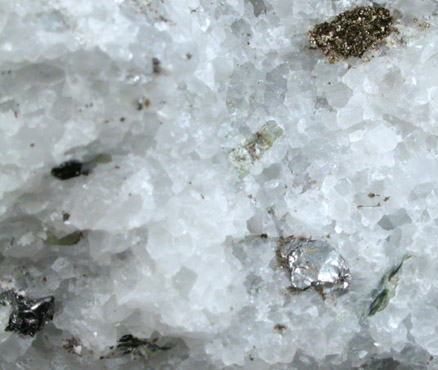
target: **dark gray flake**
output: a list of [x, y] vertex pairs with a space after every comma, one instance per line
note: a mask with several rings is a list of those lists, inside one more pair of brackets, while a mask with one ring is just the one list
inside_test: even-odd
[[45, 326], [53, 317], [55, 306], [55, 298], [51, 296], [35, 299], [23, 296], [10, 291], [5, 293], [7, 293], [9, 298], [2, 302], [12, 305], [12, 311], [10, 315], [8, 324], [4, 331], [12, 331], [24, 335], [33, 336]]

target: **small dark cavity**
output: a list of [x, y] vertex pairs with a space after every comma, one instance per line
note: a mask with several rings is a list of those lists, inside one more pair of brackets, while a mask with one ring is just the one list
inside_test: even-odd
[[161, 65], [161, 61], [157, 58], [155, 57], [153, 58], [152, 59], [153, 73], [158, 74], [160, 74], [162, 70]]
[[25, 335], [33, 337], [38, 331], [42, 330], [47, 323], [53, 319], [55, 308], [55, 298], [51, 296], [36, 299], [24, 296], [11, 291], [2, 293], [3, 299], [0, 299], [0, 303], [4, 305], [7, 304], [12, 306], [12, 311], [10, 315], [8, 324], [4, 331], [12, 331], [22, 335]]
[[392, 358], [388, 358], [384, 359], [375, 359], [377, 360], [372, 359], [367, 363], [363, 365], [362, 365], [361, 369], [366, 370], [392, 370], [401, 369], [400, 364], [401, 363]]
[[368, 50], [373, 49], [394, 31], [393, 23], [394, 19], [389, 10], [383, 7], [377, 7], [370, 6], [366, 7], [357, 7], [346, 11], [336, 16], [332, 22], [325, 22], [316, 25], [308, 34], [310, 45], [314, 48], [319, 48], [332, 64], [340, 59], [346, 59], [350, 57], [356, 57], [361, 58]]
[[66, 212], [64, 212], [62, 213], [63, 221], [65, 222], [69, 220], [70, 218], [70, 214]]
[[248, 1], [252, 4], [255, 17], [257, 17], [263, 13], [266, 13], [267, 10], [264, 0], [250, 0]]

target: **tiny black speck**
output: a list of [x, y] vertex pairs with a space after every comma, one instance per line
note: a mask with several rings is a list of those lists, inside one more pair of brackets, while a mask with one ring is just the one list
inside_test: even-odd
[[153, 73], [158, 74], [161, 72], [161, 62], [158, 58], [154, 57], [155, 58], [152, 58], [153, 69]]

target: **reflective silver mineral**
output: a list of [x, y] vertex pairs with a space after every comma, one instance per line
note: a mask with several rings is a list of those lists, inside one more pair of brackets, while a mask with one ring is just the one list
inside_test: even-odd
[[320, 288], [325, 293], [336, 290], [348, 290], [350, 275], [349, 267], [343, 257], [329, 244], [321, 241], [296, 239], [283, 240], [283, 244], [281, 247], [281, 254], [290, 271], [292, 287], [301, 290], [305, 290], [311, 287]]

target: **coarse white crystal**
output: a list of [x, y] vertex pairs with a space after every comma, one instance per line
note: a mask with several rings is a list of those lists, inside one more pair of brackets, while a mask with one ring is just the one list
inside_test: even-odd
[[[370, 6], [371, 1], [333, 0], [243, 0], [222, 1], [192, 0], [0, 0], [0, 292], [12, 290], [27, 297], [56, 297], [55, 316], [33, 338], [3, 330], [8, 324], [11, 306], [0, 306], [0, 369], [6, 369], [284, 369], [438, 369], [438, 247], [438, 35], [438, 2], [430, 0], [374, 0], [391, 11], [397, 31], [362, 57], [329, 63], [319, 50], [310, 50], [307, 32], [316, 26], [357, 5]], [[349, 266], [351, 276], [344, 294], [319, 294], [318, 289], [292, 290], [290, 276], [277, 260], [278, 239], [292, 234], [333, 246]], [[91, 166], [67, 179], [52, 176], [52, 170], [71, 159]], [[134, 340], [124, 352], [119, 340], [129, 334], [138, 339], [149, 351], [136, 350]], [[316, 273], [305, 284], [324, 279]], [[394, 276], [389, 276], [403, 259], [403, 265]], [[330, 277], [338, 267], [328, 265]]]

